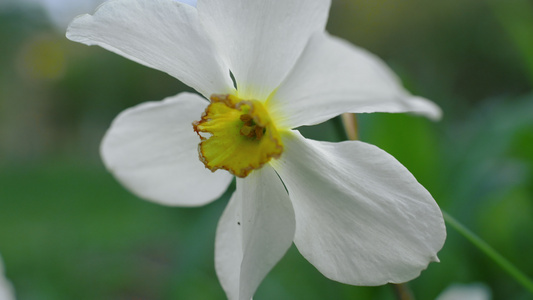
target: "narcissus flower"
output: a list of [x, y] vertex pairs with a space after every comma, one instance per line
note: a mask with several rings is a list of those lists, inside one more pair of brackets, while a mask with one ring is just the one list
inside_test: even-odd
[[0, 300], [14, 300], [14, 293], [13, 288], [11, 284], [4, 276], [4, 269], [2, 259], [0, 255]]
[[375, 56], [325, 32], [330, 0], [204, 0], [192, 1], [154, 0], [112, 0], [103, 4], [94, 15], [83, 15], [73, 21], [66, 34], [69, 39], [89, 45], [98, 45], [147, 66], [164, 71], [189, 85], [201, 94], [183, 93], [158, 102], [148, 102], [126, 110], [114, 120], [102, 143], [101, 153], [106, 166], [123, 185], [140, 197], [166, 205], [196, 206], [208, 203], [219, 197], [236, 175], [236, 189], [218, 224], [215, 254], [216, 271], [229, 299], [249, 300], [262, 280], [294, 242], [303, 256], [328, 278], [353, 285], [375, 285], [404, 282], [415, 278], [436, 256], [445, 239], [445, 229], [441, 212], [432, 197], [398, 161], [377, 147], [358, 141], [331, 143], [306, 139], [294, 128], [321, 123], [342, 113], [411, 112], [439, 119], [440, 109], [430, 101], [411, 95], [402, 88], [394, 74]]
[[453, 284], [445, 289], [435, 300], [458, 300], [462, 299], [475, 300], [489, 300], [492, 298], [490, 289], [482, 283], [473, 283], [469, 284]]

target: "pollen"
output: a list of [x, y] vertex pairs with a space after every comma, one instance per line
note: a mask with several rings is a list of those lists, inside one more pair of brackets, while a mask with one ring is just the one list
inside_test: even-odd
[[214, 94], [210, 97], [211, 102], [202, 115], [200, 121], [193, 122], [193, 128], [200, 137], [201, 141], [198, 147], [199, 157], [206, 167], [212, 171], [223, 169], [239, 177], [245, 177], [252, 171], [261, 167], [272, 159], [279, 158], [284, 150], [279, 133], [262, 102], [255, 100], [242, 100], [235, 96]]

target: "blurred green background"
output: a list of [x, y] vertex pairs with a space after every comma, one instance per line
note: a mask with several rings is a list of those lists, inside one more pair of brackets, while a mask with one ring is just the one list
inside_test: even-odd
[[[113, 118], [123, 109], [148, 100], [159, 100], [189, 88], [167, 75], [141, 66], [97, 47], [88, 47], [68, 41], [63, 35], [67, 21], [78, 13], [93, 11], [99, 1], [44, 1], [48, 10], [39, 5], [39, 1], [3, 0], [0, 4], [0, 251], [5, 261], [7, 275], [14, 284], [19, 299], [225, 299], [214, 272], [213, 253], [216, 224], [231, 191], [218, 201], [202, 208], [169, 208], [140, 200], [123, 189], [105, 170], [98, 156], [99, 141]], [[361, 139], [385, 149], [403, 163], [434, 196], [440, 206], [477, 233], [529, 276], [533, 275], [533, 2], [526, 0], [455, 0], [441, 1], [419, 0], [334, 0], [328, 25], [329, 31], [377, 54], [389, 64], [412, 92], [433, 100], [443, 108], [444, 119], [436, 123], [410, 115], [372, 114], [358, 116]], [[441, 262], [435, 263], [409, 284], [418, 299], [433, 299], [450, 284], [480, 282], [489, 286], [494, 299], [533, 299], [520, 285], [452, 228], [448, 227], [448, 240], [439, 255]], [[253, 299], [394, 299], [391, 287], [353, 287], [328, 280], [303, 259], [294, 246], [263, 282]], [[345, 139], [339, 119], [318, 126], [301, 128], [304, 135], [321, 140], [337, 141]]]

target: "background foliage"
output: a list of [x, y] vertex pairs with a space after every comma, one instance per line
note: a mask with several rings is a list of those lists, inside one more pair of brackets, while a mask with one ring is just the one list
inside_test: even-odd
[[[230, 193], [210, 205], [200, 208], [170, 208], [142, 201], [124, 190], [105, 170], [98, 157], [99, 141], [112, 120], [121, 110], [147, 100], [159, 100], [188, 88], [165, 74], [146, 68], [99, 48], [79, 45], [65, 39], [63, 25], [54, 25], [39, 6], [12, 1], [0, 5], [0, 252], [4, 258], [8, 276], [15, 286], [19, 299], [223, 299], [224, 295], [214, 274], [213, 255], [215, 226]], [[437, 123], [409, 115], [373, 114], [358, 116], [361, 139], [385, 149], [403, 163], [434, 196], [440, 206], [465, 224], [531, 277], [533, 273], [533, 66], [533, 4], [528, 0], [490, 1], [457, 0], [439, 1], [417, 0], [340, 0], [334, 1], [327, 30], [379, 55], [398, 73], [407, 87], [414, 93], [433, 100], [444, 109], [444, 119]], [[410, 284], [417, 299], [432, 299], [452, 283], [482, 282], [490, 288], [494, 299], [533, 299], [528, 293], [489, 259], [449, 227], [448, 240], [439, 255], [442, 263], [432, 265]], [[325, 278], [300, 256], [294, 246], [260, 287], [254, 299], [394, 299], [391, 287], [354, 287], [333, 282]], [[337, 141], [345, 139], [339, 119], [318, 126], [301, 128], [304, 135], [321, 140]]]

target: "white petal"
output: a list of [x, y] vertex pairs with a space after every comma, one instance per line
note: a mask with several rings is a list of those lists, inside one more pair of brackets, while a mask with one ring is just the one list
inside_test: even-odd
[[237, 187], [223, 213], [219, 221], [217, 228], [215, 244], [215, 269], [220, 282], [229, 300], [239, 299], [240, 268], [243, 256], [242, 245], [242, 204], [244, 199], [242, 197], [242, 191]]
[[254, 171], [247, 177], [243, 179], [237, 178], [237, 188], [223, 214], [219, 222], [217, 230], [215, 249], [215, 260], [217, 274], [229, 300], [250, 300], [260, 283], [266, 275], [283, 256], [292, 243], [295, 229], [294, 212], [284, 186], [275, 172], [270, 166], [266, 165], [262, 168]]
[[197, 148], [200, 140], [192, 128], [192, 122], [199, 119], [208, 102], [196, 94], [182, 93], [174, 97], [171, 97], [159, 102], [147, 102], [126, 110], [117, 116], [104, 138], [101, 147], [101, 154], [106, 166], [120, 182], [139, 197], [166, 205], [196, 206], [207, 203], [219, 197], [225, 190], [233, 177], [227, 172], [210, 173], [199, 160]]
[[293, 128], [303, 125], [311, 125], [320, 123], [345, 112], [359, 113], [376, 112], [411, 112], [425, 115], [433, 119], [438, 119], [441, 114], [439, 107], [425, 99], [411, 96], [400, 84], [398, 79], [392, 72], [379, 58], [360, 48], [356, 47], [345, 41], [325, 33], [318, 33], [313, 36], [296, 65], [269, 102], [271, 114], [277, 116], [279, 124], [289, 128]]
[[106, 2], [99, 7], [94, 15], [83, 15], [76, 18], [70, 25], [67, 32], [67, 37], [71, 40], [89, 45], [98, 45], [132, 60], [152, 68], [166, 72], [192, 87], [207, 97], [214, 93], [230, 93], [233, 89], [229, 71], [216, 53], [212, 44], [205, 34], [198, 21], [198, 14], [195, 7], [172, 0], [112, 0]]
[[197, 3], [197, 0], [175, 0], [173, 1], [178, 1], [192, 6], [195, 7], [196, 7]]
[[240, 98], [247, 99], [266, 100], [268, 96], [280, 83], [294, 65], [312, 33], [324, 30], [331, 0], [233, 0], [222, 1], [218, 0], [202, 0], [197, 5], [201, 22], [212, 37], [235, 77]]
[[436, 300], [491, 300], [491, 292], [489, 288], [485, 285], [481, 283], [474, 283], [472, 284], [454, 284], [445, 289], [437, 298]]
[[446, 232], [441, 212], [430, 194], [416, 180], [409, 171], [390, 155], [374, 146], [357, 141], [331, 143], [308, 140], [296, 132], [284, 134], [283, 141], [286, 150], [280, 159], [272, 163], [288, 189], [295, 210], [297, 228], [294, 241], [302, 255], [327, 277], [344, 283], [358, 285], [378, 285], [390, 282], [399, 283], [413, 279], [432, 261], [438, 261], [436, 254], [444, 243]]
[[2, 259], [0, 255], [0, 300], [13, 300], [15, 299], [14, 294], [14, 292], [12, 284], [4, 277], [4, 269]]

